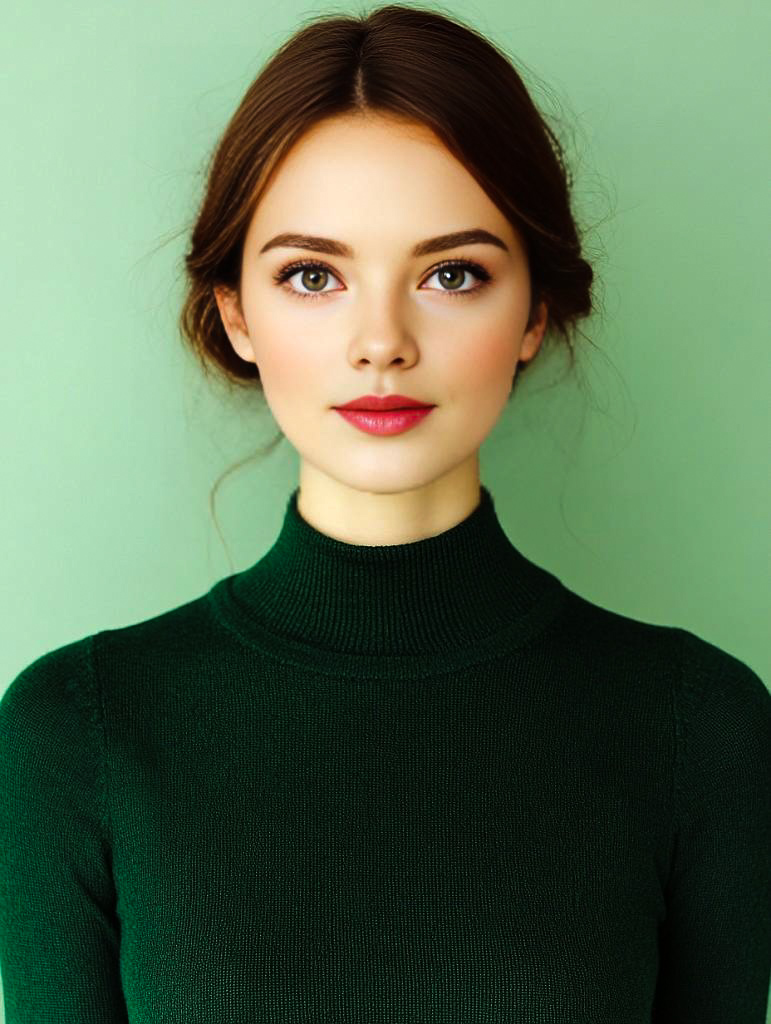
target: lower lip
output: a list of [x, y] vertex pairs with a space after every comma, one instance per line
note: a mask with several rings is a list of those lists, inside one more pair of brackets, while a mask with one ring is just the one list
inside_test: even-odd
[[379, 435], [391, 435], [398, 434], [410, 429], [426, 417], [435, 407], [403, 409], [383, 412], [343, 409], [336, 409], [342, 417], [359, 429], [367, 433]]

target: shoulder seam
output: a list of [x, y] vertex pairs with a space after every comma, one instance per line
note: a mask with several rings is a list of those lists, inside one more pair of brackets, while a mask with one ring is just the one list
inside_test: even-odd
[[685, 726], [681, 702], [681, 693], [685, 685], [685, 636], [681, 633], [678, 648], [679, 662], [671, 677], [670, 688], [671, 709], [674, 733], [674, 754], [672, 768], [670, 796], [670, 843], [669, 852], [670, 878], [676, 850], [679, 808], [678, 801], [679, 790], [683, 773], [685, 752]]
[[692, 721], [691, 713], [697, 704], [699, 690], [698, 683], [688, 659], [690, 637], [687, 630], [677, 629], [680, 634], [679, 653], [679, 665], [672, 677], [672, 707], [675, 735], [675, 754], [672, 775], [671, 804], [671, 853], [675, 856], [677, 844], [677, 835], [684, 803], [684, 790], [690, 739], [689, 726]]
[[107, 779], [106, 736], [106, 716], [103, 691], [97, 665], [96, 652], [97, 639], [95, 633], [86, 637], [87, 649], [87, 661], [89, 674], [90, 706], [90, 723], [96, 743], [100, 808], [100, 823], [104, 836], [112, 847], [112, 824], [109, 806], [109, 792]]

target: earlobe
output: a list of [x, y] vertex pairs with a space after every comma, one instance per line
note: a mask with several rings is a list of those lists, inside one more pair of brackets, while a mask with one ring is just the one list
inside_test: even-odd
[[256, 364], [256, 358], [252, 349], [248, 341], [242, 333], [238, 332], [232, 333], [228, 331], [228, 336], [232, 347], [238, 356], [244, 361]]

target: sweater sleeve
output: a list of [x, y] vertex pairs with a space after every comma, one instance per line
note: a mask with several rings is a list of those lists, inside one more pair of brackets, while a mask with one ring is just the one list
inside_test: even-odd
[[666, 895], [666, 916], [659, 934], [659, 975], [652, 1024], [765, 1024], [771, 966], [771, 696], [762, 680], [743, 662], [693, 634], [683, 631], [683, 671], [673, 699], [677, 754], [674, 770], [674, 815], [672, 857]]
[[0, 699], [0, 955], [6, 1024], [125, 1024], [127, 1017], [119, 975], [119, 926], [115, 911], [101, 740], [100, 700], [93, 672], [91, 636], [44, 654], [21, 671]]

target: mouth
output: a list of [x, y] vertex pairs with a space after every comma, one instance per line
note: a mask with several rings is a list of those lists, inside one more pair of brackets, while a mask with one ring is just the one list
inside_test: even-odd
[[332, 407], [338, 411], [362, 412], [381, 415], [398, 412], [418, 410], [426, 410], [436, 407], [429, 405], [410, 405], [396, 407], [389, 409], [379, 409], [367, 407]]
[[339, 414], [353, 426], [366, 433], [376, 435], [393, 435], [402, 433], [421, 423], [436, 406], [413, 406], [390, 410], [372, 410], [336, 408]]

